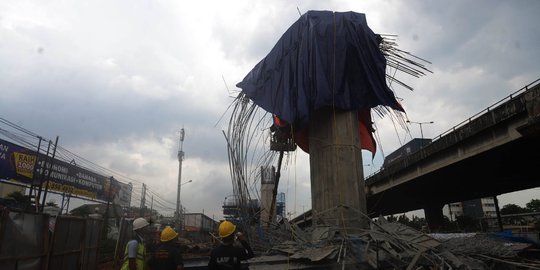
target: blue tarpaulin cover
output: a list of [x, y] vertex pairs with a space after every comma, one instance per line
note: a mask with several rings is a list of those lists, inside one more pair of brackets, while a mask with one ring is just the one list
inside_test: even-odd
[[267, 56], [258, 63], [237, 86], [257, 105], [292, 124], [297, 130], [307, 126], [311, 114], [320, 108], [334, 105], [338, 110], [366, 110], [381, 105], [404, 111], [385, 81], [386, 58], [379, 48], [380, 37], [369, 28], [364, 14], [352, 12], [308, 11], [285, 32]]

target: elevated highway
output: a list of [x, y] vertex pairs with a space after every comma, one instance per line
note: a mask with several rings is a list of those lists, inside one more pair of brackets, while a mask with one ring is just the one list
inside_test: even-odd
[[417, 151], [394, 161], [366, 179], [367, 212], [372, 216], [394, 214], [424, 208], [428, 221], [442, 218], [442, 208], [445, 204], [477, 198], [493, 196], [540, 186], [540, 79], [539, 79], [477, 114], [469, 118], [436, 138], [429, 144]]

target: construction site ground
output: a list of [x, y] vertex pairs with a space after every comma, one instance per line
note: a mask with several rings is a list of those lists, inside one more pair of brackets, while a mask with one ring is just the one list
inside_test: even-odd
[[[390, 223], [383, 219], [374, 222], [370, 222], [369, 229], [359, 230], [345, 234], [336, 228], [329, 226], [301, 229], [287, 223], [263, 232], [255, 230], [250, 232], [250, 241], [257, 255], [244, 264], [251, 269], [374, 269], [540, 269], [540, 244], [503, 233], [447, 233], [427, 234], [399, 223]], [[210, 251], [213, 243], [192, 243], [182, 242], [185, 269], [207, 269]], [[100, 270], [117, 269], [110, 260], [99, 265]]]

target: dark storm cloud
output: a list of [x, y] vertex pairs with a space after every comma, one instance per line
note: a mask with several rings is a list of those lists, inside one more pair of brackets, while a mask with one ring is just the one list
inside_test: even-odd
[[397, 15], [385, 17], [387, 23], [384, 30], [397, 35], [401, 49], [409, 51], [432, 62], [429, 66], [435, 73], [419, 80], [409, 80], [416, 90], [412, 92], [397, 90], [398, 95], [404, 99], [404, 105], [412, 121], [434, 120], [438, 123], [430, 128], [432, 135], [442, 132], [522, 87], [538, 77], [538, 69], [535, 64], [540, 60], [540, 54], [537, 53], [540, 35], [531, 22], [536, 10], [540, 10], [540, 2], [536, 1], [511, 2], [507, 1], [454, 1], [441, 3], [437, 2], [410, 1], [397, 4]]
[[294, 2], [288, 1], [275, 1], [272, 5], [262, 4], [262, 2], [255, 2], [242, 8], [240, 12], [241, 17], [232, 17], [227, 14], [220, 14], [214, 19], [212, 27], [213, 37], [220, 45], [227, 59], [234, 63], [253, 65], [262, 59], [272, 48], [277, 41], [290, 25], [298, 19], [299, 15]]
[[[409, 1], [401, 4], [405, 12], [400, 12], [400, 16], [389, 19], [394, 26], [401, 31], [398, 35], [416, 52], [433, 61], [438, 68], [444, 70], [452, 70], [474, 66], [478, 66], [498, 76], [512, 77], [531, 67], [534, 59], [538, 59], [538, 54], [534, 53], [539, 43], [540, 34], [531, 20], [540, 8], [540, 2], [536, 1], [454, 1], [441, 3], [417, 1]], [[518, 69], [510, 67], [519, 65], [523, 68]]]

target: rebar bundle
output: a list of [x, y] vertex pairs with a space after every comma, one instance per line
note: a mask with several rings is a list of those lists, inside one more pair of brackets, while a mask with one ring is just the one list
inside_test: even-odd
[[240, 221], [246, 225], [253, 222], [257, 215], [257, 201], [253, 200], [259, 198], [257, 182], [260, 178], [260, 167], [266, 167], [271, 165], [276, 157], [276, 153], [269, 150], [269, 142], [267, 139], [269, 133], [268, 129], [271, 124], [271, 118], [241, 92], [234, 101], [232, 105], [232, 111], [227, 132], [223, 131], [227, 144], [229, 163], [235, 203], [238, 208], [240, 216]]

